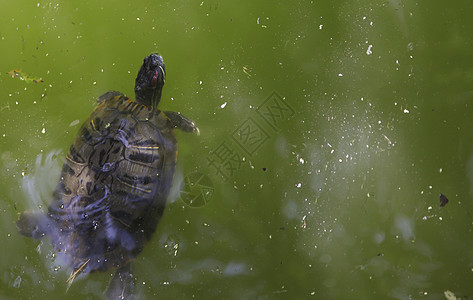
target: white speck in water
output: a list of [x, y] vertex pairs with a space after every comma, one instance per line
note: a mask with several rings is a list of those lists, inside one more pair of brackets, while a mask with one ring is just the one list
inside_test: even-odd
[[392, 144], [391, 140], [385, 135], [383, 133], [383, 135], [385, 139], [388, 143], [390, 146]]
[[439, 170], [439, 173], [442, 173], [443, 169], [441, 167]]
[[341, 73], [338, 74], [339, 77], [343, 77], [343, 74]]
[[44, 127], [41, 132], [44, 134], [45, 134], [46, 130]]
[[227, 102], [225, 102], [220, 106], [223, 110], [223, 107], [224, 109], [227, 104]]
[[409, 110], [408, 109], [404, 109], [403, 112], [407, 114], [408, 112], [409, 114]]
[[371, 55], [372, 54], [372, 50], [370, 49], [372, 49], [372, 45], [370, 44], [368, 47], [367, 51], [366, 52], [367, 55]]
[[302, 187], [301, 186], [301, 183], [297, 183], [296, 186], [298, 188]]
[[199, 81], [199, 84], [202, 85], [202, 81]]
[[304, 215], [302, 219], [302, 223], [301, 227], [304, 229], [308, 228], [307, 227], [306, 219], [306, 215]]
[[323, 28], [323, 24], [319, 25], [319, 30], [322, 30]]
[[305, 162], [303, 158], [300, 158], [299, 160], [301, 164], [304, 164]]

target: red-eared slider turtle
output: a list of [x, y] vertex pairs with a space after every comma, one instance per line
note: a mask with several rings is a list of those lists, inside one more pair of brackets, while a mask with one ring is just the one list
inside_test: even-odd
[[165, 78], [165, 67], [162, 57], [157, 54], [151, 54], [145, 58], [135, 81], [135, 91], [136, 101], [132, 101], [121, 93], [112, 90], [99, 97], [99, 105], [82, 126], [65, 159], [60, 179], [47, 212], [35, 211], [28, 211], [21, 214], [16, 224], [21, 234], [38, 239], [46, 235], [49, 236], [56, 252], [74, 271], [69, 280], [70, 282], [77, 274], [108, 270], [114, 268], [116, 272], [107, 290], [107, 296], [111, 298], [132, 296], [133, 284], [133, 277], [130, 270], [130, 261], [141, 252], [145, 244], [152, 236], [162, 215], [171, 186], [177, 157], [177, 142], [174, 129], [178, 128], [186, 132], [199, 132], [194, 122], [175, 112], [162, 111], [158, 109]]

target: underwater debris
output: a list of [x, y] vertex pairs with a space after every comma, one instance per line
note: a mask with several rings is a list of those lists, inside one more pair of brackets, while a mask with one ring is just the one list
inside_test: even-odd
[[441, 194], [440, 197], [440, 207], [444, 207], [449, 201], [447, 198], [444, 194]]
[[40, 78], [30, 76], [23, 72], [19, 69], [16, 69], [9, 71], [7, 74], [11, 76], [13, 78], [19, 78], [20, 80], [24, 80], [27, 83], [39, 83], [44, 81]]

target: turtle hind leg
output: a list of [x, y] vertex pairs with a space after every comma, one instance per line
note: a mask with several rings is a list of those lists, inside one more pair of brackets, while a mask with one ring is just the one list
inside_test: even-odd
[[106, 293], [107, 299], [111, 300], [122, 299], [134, 299], [134, 276], [133, 276], [130, 263], [127, 264], [117, 269], [114, 275], [107, 288]]
[[19, 233], [25, 236], [34, 238], [39, 239], [46, 235], [49, 222], [50, 222], [46, 214], [39, 210], [37, 211], [26, 211], [20, 214], [18, 219], [16, 223], [17, 229]]
[[193, 132], [199, 135], [201, 133], [200, 132], [194, 121], [191, 120], [181, 114], [177, 112], [167, 111], [165, 111], [164, 114], [170, 121], [172, 125], [176, 128], [183, 130], [185, 132]]

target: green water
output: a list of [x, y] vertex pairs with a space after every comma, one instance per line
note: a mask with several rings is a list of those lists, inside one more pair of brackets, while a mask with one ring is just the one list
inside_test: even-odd
[[[470, 0], [444, 3], [429, 1], [241, 1], [233, 3], [221, 1], [107, 1], [9, 2], [2, 3], [0, 35], [0, 197], [0, 299], [101, 299], [112, 272], [79, 277], [65, 295], [70, 270], [56, 261], [48, 240], [37, 241], [19, 236], [14, 225], [18, 212], [47, 204], [58, 177], [59, 166], [81, 123], [95, 107], [95, 98], [109, 90], [118, 90], [132, 97], [134, 79], [145, 55], [158, 50], [165, 58], [167, 75], [161, 108], [181, 112], [198, 123], [201, 136], [179, 133], [179, 164], [175, 182], [183, 184], [181, 198], [177, 184], [156, 234], [133, 265], [139, 299], [442, 299], [447, 289], [463, 300], [473, 298], [473, 118], [473, 6]], [[24, 82], [6, 73], [17, 68], [34, 78], [42, 78], [43, 82]], [[439, 194], [447, 195], [449, 203], [440, 208]]]

